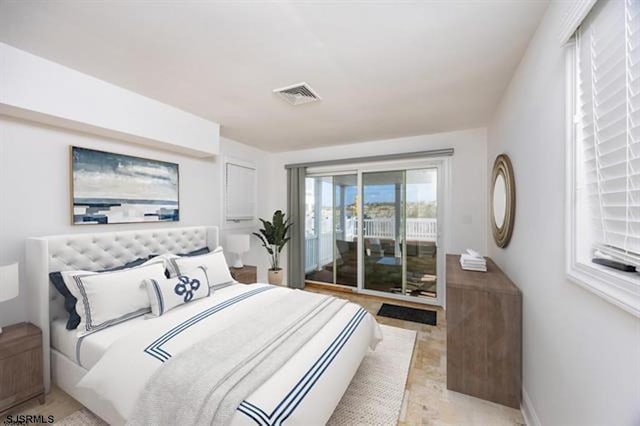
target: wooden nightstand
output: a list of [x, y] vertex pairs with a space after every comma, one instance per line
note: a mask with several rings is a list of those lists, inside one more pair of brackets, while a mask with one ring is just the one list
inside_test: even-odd
[[41, 330], [32, 324], [26, 322], [4, 327], [0, 337], [0, 416], [11, 408], [38, 397], [40, 403], [44, 403], [43, 364], [42, 337]]
[[232, 277], [237, 281], [244, 284], [252, 284], [257, 282], [257, 266], [244, 265], [244, 268], [235, 268], [231, 267], [230, 269]]

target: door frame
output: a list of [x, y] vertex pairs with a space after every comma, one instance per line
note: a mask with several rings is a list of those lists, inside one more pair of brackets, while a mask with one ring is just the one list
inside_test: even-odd
[[[428, 305], [445, 306], [446, 302], [446, 237], [449, 233], [447, 217], [450, 213], [451, 157], [434, 157], [411, 160], [393, 161], [387, 161], [312, 168], [308, 169], [306, 177], [315, 177], [357, 174], [358, 202], [358, 223], [360, 228], [364, 226], [363, 217], [364, 200], [363, 195], [363, 174], [368, 172], [399, 171], [418, 169], [436, 168], [438, 177], [437, 190], [437, 235], [436, 239], [437, 251], [437, 257], [436, 261], [437, 275], [436, 297], [432, 298], [401, 295], [373, 290], [364, 289], [364, 237], [362, 229], [358, 229], [357, 248], [358, 246], [357, 260], [358, 264], [357, 287], [348, 286], [344, 287], [361, 294], [406, 301]], [[403, 268], [405, 267], [406, 247], [406, 209], [405, 207], [403, 226], [404, 243], [403, 252]], [[406, 279], [404, 271], [402, 280]], [[406, 183], [404, 189], [406, 195]]]

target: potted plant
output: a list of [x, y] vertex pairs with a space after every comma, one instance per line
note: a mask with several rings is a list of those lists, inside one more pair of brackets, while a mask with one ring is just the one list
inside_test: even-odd
[[259, 238], [269, 255], [271, 267], [268, 271], [268, 281], [270, 284], [281, 285], [283, 278], [283, 272], [280, 266], [280, 254], [286, 244], [291, 239], [287, 235], [292, 224], [289, 219], [285, 219], [285, 214], [280, 210], [276, 210], [273, 215], [272, 222], [259, 218], [263, 225], [263, 229], [259, 229], [259, 233], [252, 233]]

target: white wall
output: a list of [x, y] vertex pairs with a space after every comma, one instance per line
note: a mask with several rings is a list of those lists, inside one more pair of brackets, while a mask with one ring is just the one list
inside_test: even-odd
[[565, 205], [565, 49], [558, 44], [559, 26], [571, 2], [552, 2], [517, 71], [488, 129], [488, 165], [489, 171], [496, 155], [505, 152], [511, 157], [515, 172], [517, 200], [515, 226], [512, 240], [507, 249], [499, 249], [490, 240], [488, 253], [523, 291], [524, 311], [523, 335], [524, 341], [523, 385], [527, 401], [542, 425], [640, 425], [640, 320], [567, 280], [564, 271]]
[[71, 69], [0, 42], [0, 113], [43, 123], [157, 147], [201, 157], [211, 157], [219, 152], [219, 128], [218, 124]]
[[[444, 133], [375, 141], [280, 153], [273, 155], [272, 162], [271, 210], [281, 209], [286, 211], [287, 203], [285, 164], [392, 154], [447, 148], [454, 148], [455, 152], [451, 162], [451, 191], [450, 210], [446, 221], [445, 238], [446, 250], [450, 253], [459, 253], [467, 248], [475, 248], [483, 254], [486, 250], [487, 208], [486, 129], [472, 129]], [[282, 266], [286, 268], [286, 255]]]
[[[258, 162], [258, 172], [261, 178], [259, 192], [265, 195], [268, 182], [268, 167], [261, 162], [269, 155], [259, 150], [228, 140], [223, 140], [222, 156], [209, 159], [199, 159], [68, 130], [7, 117], [0, 115], [0, 265], [18, 261], [24, 266], [24, 242], [27, 237], [82, 232], [107, 232], [128, 229], [198, 225], [221, 225], [222, 210], [221, 163], [225, 152], [231, 152], [238, 158]], [[74, 226], [70, 225], [70, 154], [69, 145], [73, 145], [180, 163], [180, 222], [174, 223]], [[27, 295], [21, 282], [21, 295], [13, 301], [0, 303], [0, 326], [26, 320]], [[261, 260], [257, 247], [253, 247], [245, 263]], [[266, 267], [259, 272], [266, 278]]]

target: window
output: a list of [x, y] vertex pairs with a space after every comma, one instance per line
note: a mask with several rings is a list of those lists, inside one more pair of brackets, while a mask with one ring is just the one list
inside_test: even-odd
[[636, 315], [640, 315], [640, 274], [636, 272], [624, 272], [609, 266], [603, 266], [601, 262], [614, 261], [631, 269], [637, 267], [640, 272], [640, 3], [633, 0], [600, 1], [594, 6], [576, 32], [574, 71], [573, 75], [574, 123], [569, 151], [570, 159], [570, 247], [568, 270], [570, 278]]
[[255, 167], [245, 162], [232, 160], [225, 163], [225, 198], [226, 212], [225, 216], [227, 221], [235, 222], [246, 221], [254, 221], [256, 214], [256, 171]]

